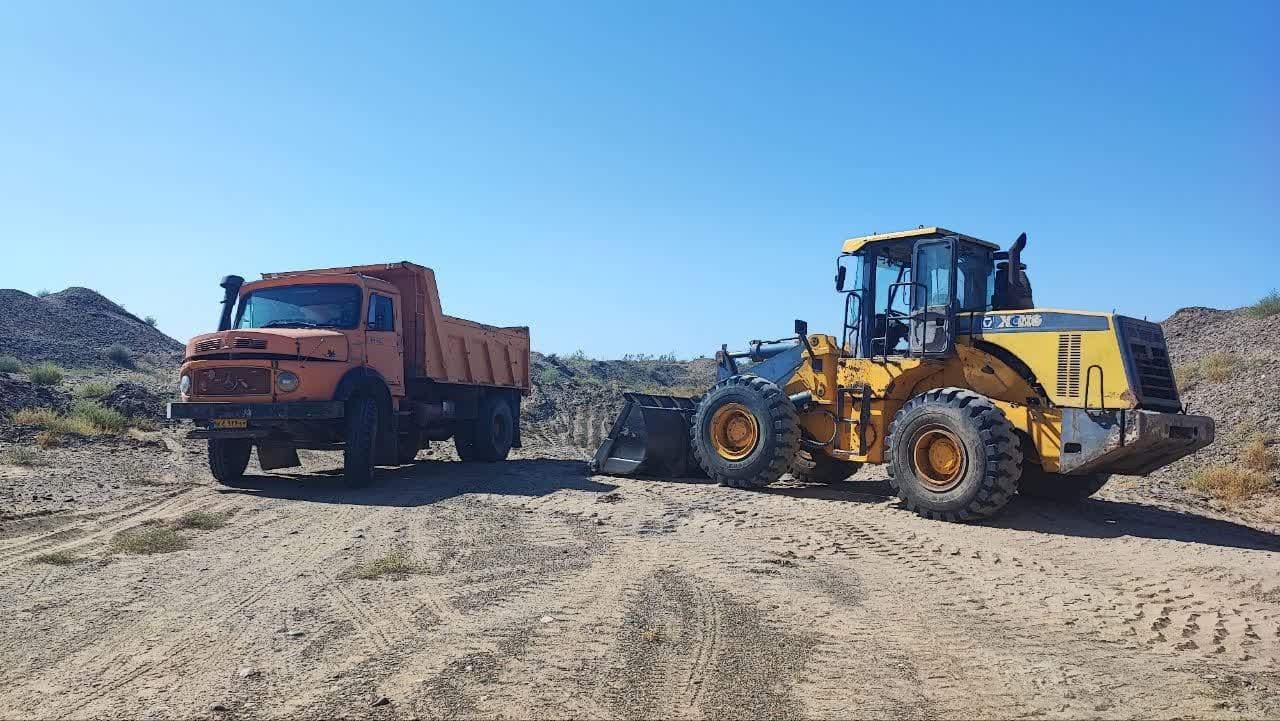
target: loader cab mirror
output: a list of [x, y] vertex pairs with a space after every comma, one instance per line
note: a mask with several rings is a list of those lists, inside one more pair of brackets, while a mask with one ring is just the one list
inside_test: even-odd
[[847, 267], [842, 264], [838, 264], [836, 279], [836, 288], [837, 292], [842, 292], [844, 289], [847, 272]]

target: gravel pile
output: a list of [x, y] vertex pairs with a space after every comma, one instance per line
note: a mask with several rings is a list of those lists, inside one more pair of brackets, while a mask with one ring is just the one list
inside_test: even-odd
[[70, 397], [65, 393], [48, 387], [31, 384], [25, 377], [12, 374], [0, 373], [0, 425], [8, 422], [12, 413], [25, 408], [46, 407], [63, 410], [70, 404]]
[[106, 355], [107, 348], [116, 343], [129, 347], [135, 358], [145, 358], [157, 365], [173, 365], [180, 361], [184, 346], [118, 305], [94, 291], [86, 288], [73, 287], [41, 298], [14, 289], [0, 289], [0, 355], [13, 355], [26, 362], [49, 361], [65, 367], [109, 367], [115, 364]]
[[[1280, 433], [1280, 323], [1280, 316], [1255, 318], [1243, 310], [1219, 310], [1198, 307], [1179, 310], [1162, 323], [1175, 371], [1181, 369], [1184, 379], [1181, 385], [1182, 400], [1190, 413], [1211, 416], [1217, 424], [1217, 438], [1211, 446], [1153, 474], [1158, 477], [1184, 479], [1200, 468], [1213, 464], [1235, 464], [1242, 447], [1258, 433], [1275, 439]], [[1206, 359], [1212, 359], [1227, 369], [1225, 380], [1202, 377]]]
[[98, 400], [101, 404], [131, 418], [144, 418], [154, 420], [165, 419], [165, 405], [168, 399], [164, 396], [156, 393], [141, 385], [129, 382], [123, 382]]

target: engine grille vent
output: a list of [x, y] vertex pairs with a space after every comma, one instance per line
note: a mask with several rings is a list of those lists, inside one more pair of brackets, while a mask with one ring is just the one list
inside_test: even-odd
[[220, 338], [215, 338], [197, 342], [194, 347], [195, 352], [207, 352], [217, 350], [221, 348], [222, 342]]
[[1059, 397], [1076, 398], [1080, 397], [1081, 355], [1081, 334], [1063, 334], [1059, 336], [1058, 348], [1057, 393]]
[[1163, 331], [1157, 324], [1122, 316], [1120, 323], [1122, 338], [1136, 374], [1135, 384], [1143, 405], [1159, 409], [1176, 409], [1181, 405]]
[[233, 341], [233, 347], [239, 349], [264, 349], [268, 346], [266, 340], [258, 338], [235, 337]]
[[244, 367], [226, 367], [201, 370], [195, 373], [194, 383], [196, 396], [221, 396], [268, 395], [271, 391], [271, 372], [269, 368]]

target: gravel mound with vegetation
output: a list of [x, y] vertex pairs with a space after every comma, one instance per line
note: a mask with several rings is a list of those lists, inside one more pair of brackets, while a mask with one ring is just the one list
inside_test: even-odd
[[14, 289], [0, 289], [0, 356], [13, 356], [26, 363], [49, 361], [68, 368], [111, 367], [143, 360], [158, 366], [175, 365], [180, 361], [184, 346], [114, 302], [87, 288], [73, 287], [60, 292], [38, 297]]

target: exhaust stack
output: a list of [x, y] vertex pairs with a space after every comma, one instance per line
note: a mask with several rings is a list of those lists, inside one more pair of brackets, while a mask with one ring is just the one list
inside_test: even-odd
[[242, 277], [234, 275], [224, 276], [219, 285], [224, 289], [224, 297], [222, 301], [222, 307], [217, 330], [222, 331], [230, 330], [231, 325], [231, 318], [235, 303], [238, 297], [239, 291], [244, 282]]

